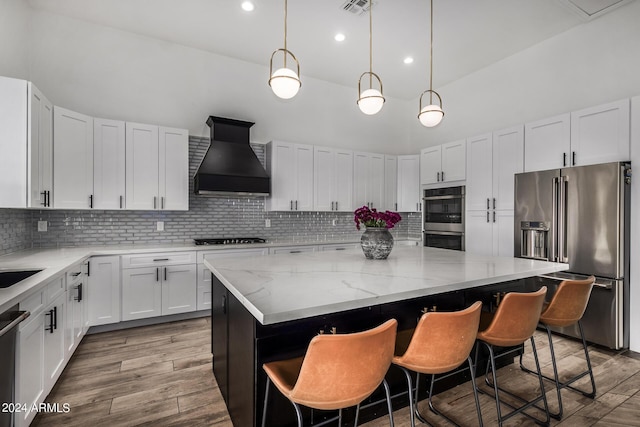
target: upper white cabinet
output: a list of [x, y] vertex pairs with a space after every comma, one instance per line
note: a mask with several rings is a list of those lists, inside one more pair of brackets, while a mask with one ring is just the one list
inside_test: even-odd
[[397, 210], [400, 212], [420, 212], [422, 207], [420, 192], [420, 155], [405, 155], [397, 157]]
[[630, 102], [628, 98], [620, 101], [585, 109], [571, 113], [571, 165], [574, 166], [630, 160]]
[[28, 86], [29, 96], [29, 109], [28, 116], [29, 120], [28, 137], [28, 159], [29, 179], [28, 186], [30, 190], [27, 202], [28, 207], [41, 208], [51, 207], [51, 199], [53, 188], [53, 104], [30, 82]]
[[630, 107], [629, 99], [618, 101], [525, 124], [525, 171], [532, 171], [626, 160], [630, 159]]
[[35, 207], [39, 208], [50, 207], [52, 198], [52, 153], [53, 107], [43, 94], [31, 83], [24, 80], [0, 77], [0, 153], [0, 207], [13, 208]]
[[[385, 155], [385, 167], [384, 173], [385, 177], [384, 198], [385, 202], [381, 208], [385, 210], [398, 211], [398, 156]], [[417, 180], [415, 184], [419, 184]]]
[[354, 155], [354, 190], [353, 207], [356, 209], [365, 205], [371, 208], [382, 209], [384, 204], [385, 172], [385, 156], [380, 154], [361, 152], [356, 152]]
[[464, 180], [466, 171], [466, 145], [464, 140], [462, 140], [423, 149], [420, 156], [420, 183], [425, 185]]
[[467, 150], [469, 154], [469, 158], [474, 160], [468, 163], [467, 168], [467, 173], [468, 179], [466, 185], [466, 195], [465, 200], [467, 210], [489, 210], [492, 196], [493, 158], [492, 152], [493, 148], [493, 135], [489, 133], [467, 139]]
[[175, 129], [143, 124], [127, 122], [125, 127], [126, 139], [126, 209], [161, 210], [188, 210], [188, 131], [181, 129]]
[[321, 211], [352, 211], [353, 185], [353, 152], [349, 150], [345, 150], [333, 148], [314, 146], [313, 161], [314, 159], [314, 177], [313, 181], [314, 185], [314, 210]]
[[93, 207], [93, 118], [79, 113], [55, 106], [54, 111], [54, 184], [53, 207], [60, 209], [89, 209]]
[[310, 145], [298, 144], [276, 141], [267, 143], [266, 150], [266, 168], [271, 180], [271, 193], [265, 204], [266, 210], [279, 211], [313, 211], [314, 197], [314, 147]]
[[120, 121], [94, 118], [94, 194], [93, 207], [97, 209], [124, 209], [125, 203], [125, 121]]

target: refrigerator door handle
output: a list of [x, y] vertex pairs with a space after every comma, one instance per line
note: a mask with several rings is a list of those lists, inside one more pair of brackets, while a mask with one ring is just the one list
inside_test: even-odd
[[567, 217], [567, 177], [561, 175], [559, 185], [558, 223], [558, 262], [562, 262], [565, 263], [569, 261], [566, 253], [566, 241], [567, 231], [566, 227], [567, 223], [566, 219]]
[[558, 225], [557, 217], [558, 213], [558, 200], [559, 178], [555, 176], [552, 181], [552, 213], [553, 211], [552, 219], [550, 240], [549, 244], [550, 250], [549, 258], [551, 261], [558, 262], [558, 229], [557, 231]]

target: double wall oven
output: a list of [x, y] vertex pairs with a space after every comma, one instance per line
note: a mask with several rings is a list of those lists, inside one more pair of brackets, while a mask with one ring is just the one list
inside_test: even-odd
[[423, 204], [424, 221], [423, 240], [425, 246], [465, 251], [465, 224], [464, 220], [465, 212], [465, 186], [452, 187], [432, 189], [424, 189]]

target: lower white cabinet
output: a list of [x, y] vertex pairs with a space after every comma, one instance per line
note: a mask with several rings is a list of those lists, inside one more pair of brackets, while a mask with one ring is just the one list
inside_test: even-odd
[[[44, 312], [40, 311], [39, 314], [32, 314], [30, 318], [20, 325], [18, 344], [16, 352], [16, 401], [29, 407], [43, 401], [45, 397], [44, 350]], [[15, 421], [16, 427], [27, 426], [35, 416], [36, 412], [20, 412], [15, 414]]]
[[64, 332], [65, 326], [65, 294], [61, 294], [54, 300], [49, 305], [44, 312], [44, 361], [45, 389], [50, 391], [64, 368], [66, 359], [66, 353]]
[[484, 255], [513, 257], [514, 251], [514, 217], [513, 210], [495, 211], [482, 210], [480, 211], [467, 211], [466, 219], [465, 251], [470, 253]]
[[66, 277], [66, 300], [65, 337], [66, 357], [70, 358], [88, 329], [87, 306], [87, 278], [84, 272], [86, 268], [82, 263], [74, 266], [67, 270]]
[[212, 294], [211, 279], [211, 271], [204, 264], [204, 260], [211, 261], [217, 259], [235, 257], [256, 257], [268, 255], [270, 249], [266, 248], [250, 248], [246, 249], [230, 249], [202, 251], [198, 251], [197, 256], [197, 310], [202, 310], [211, 309]]
[[123, 265], [133, 265], [138, 257], [145, 259], [151, 258], [158, 265], [149, 267], [126, 268], [122, 270], [122, 321], [195, 311], [197, 306], [196, 287], [196, 274], [195, 253], [189, 253], [194, 259], [193, 263], [173, 265], [165, 263], [170, 262], [172, 254], [131, 255], [123, 257]]
[[86, 296], [87, 300], [87, 315], [89, 326], [103, 325], [120, 322], [121, 318], [120, 263], [120, 256], [100, 256], [98, 257], [92, 257], [89, 262], [90, 267], [89, 272], [88, 282], [90, 290]]

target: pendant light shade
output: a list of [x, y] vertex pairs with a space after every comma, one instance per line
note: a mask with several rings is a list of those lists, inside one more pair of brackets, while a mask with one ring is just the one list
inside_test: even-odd
[[[364, 114], [373, 115], [379, 112], [382, 108], [385, 101], [383, 94], [383, 88], [381, 80], [379, 76], [372, 72], [372, 12], [373, 4], [371, 0], [370, 0], [369, 7], [369, 22], [370, 26], [369, 37], [369, 60], [370, 68], [368, 72], [363, 73], [358, 80], [358, 92], [359, 96], [357, 103], [360, 109]], [[364, 76], [368, 76], [368, 88], [362, 88], [362, 81]], [[374, 78], [377, 82], [377, 87], [379, 88], [374, 87]]]
[[[294, 97], [298, 92], [301, 86], [299, 62], [293, 53], [287, 50], [287, 0], [285, 0], [284, 27], [284, 48], [278, 49], [272, 53], [270, 61], [270, 77], [268, 82], [275, 95], [283, 99], [289, 99]], [[274, 57], [281, 52], [283, 59], [283, 66], [273, 71], [273, 65]], [[287, 67], [287, 58], [290, 57], [296, 65], [296, 70]]]
[[[430, 60], [429, 83], [429, 89], [422, 93], [419, 100], [419, 109], [418, 118], [421, 124], [426, 127], [433, 127], [439, 124], [442, 120], [444, 113], [442, 106], [442, 100], [439, 94], [432, 89], [433, 65], [433, 0], [430, 0]], [[423, 96], [428, 93], [429, 95], [429, 104], [423, 107]], [[434, 103], [434, 94], [437, 99], [437, 103]]]

